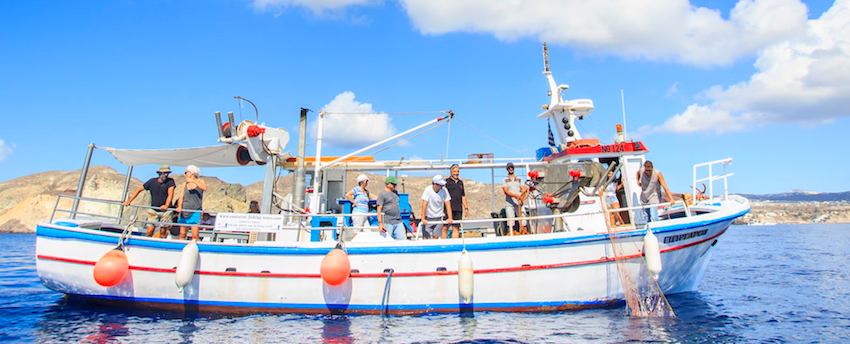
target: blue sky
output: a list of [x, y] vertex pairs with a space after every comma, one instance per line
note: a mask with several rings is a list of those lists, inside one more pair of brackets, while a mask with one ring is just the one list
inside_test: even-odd
[[[330, 104], [389, 113], [367, 119], [345, 118], [330, 136], [339, 138], [328, 154], [343, 153], [355, 143], [409, 128], [433, 116], [398, 114], [412, 111], [454, 109], [458, 119], [452, 126], [450, 156], [459, 158], [474, 152], [493, 152], [499, 157], [533, 156], [535, 149], [546, 145], [546, 122], [535, 118], [548, 97], [542, 70], [541, 41], [549, 40], [552, 69], [557, 81], [572, 86], [565, 98], [592, 98], [597, 109], [579, 125], [584, 134], [609, 140], [620, 117], [620, 88], [625, 91], [629, 131], [650, 146], [650, 154], [674, 190], [687, 191], [693, 163], [733, 156], [731, 188], [736, 192], [765, 193], [799, 189], [828, 192], [850, 190], [850, 165], [839, 139], [850, 130], [850, 47], [850, 2], [799, 2], [790, 0], [654, 2], [632, 8], [608, 3], [451, 1], [385, 1], [350, 0], [164, 1], [7, 1], [0, 3], [0, 119], [0, 181], [42, 171], [80, 168], [87, 143], [131, 149], [215, 145], [214, 111], [239, 111], [234, 95], [243, 95], [259, 105], [263, 123], [288, 129], [295, 139], [299, 106], [318, 110]], [[412, 140], [410, 145], [382, 152], [378, 158], [440, 157], [445, 152], [446, 126]], [[248, 183], [262, 179], [262, 169], [212, 169], [203, 172], [233, 182]], [[102, 151], [93, 162], [123, 168]], [[154, 168], [137, 169], [144, 176]], [[244, 117], [253, 117], [246, 107]]]

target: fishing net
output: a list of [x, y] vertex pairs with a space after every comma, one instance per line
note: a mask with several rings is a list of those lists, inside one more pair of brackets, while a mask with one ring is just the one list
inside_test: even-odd
[[635, 240], [635, 237], [626, 237], [620, 234], [625, 231], [630, 231], [634, 229], [619, 230], [608, 222], [608, 229], [610, 241], [627, 307], [626, 311], [628, 315], [635, 317], [675, 317], [675, 314], [664, 293], [658, 283], [657, 277], [651, 275], [646, 265], [646, 261], [641, 253], [644, 240]]

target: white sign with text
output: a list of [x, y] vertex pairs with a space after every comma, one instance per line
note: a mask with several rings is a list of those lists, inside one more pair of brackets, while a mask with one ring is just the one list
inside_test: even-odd
[[279, 232], [283, 225], [284, 219], [283, 215], [275, 214], [239, 213], [218, 213], [215, 219], [214, 230], [255, 232]]

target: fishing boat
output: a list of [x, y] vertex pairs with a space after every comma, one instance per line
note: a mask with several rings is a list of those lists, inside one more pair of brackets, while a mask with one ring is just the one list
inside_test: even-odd
[[[76, 193], [58, 196], [51, 219], [37, 224], [36, 257], [38, 275], [45, 286], [71, 297], [107, 305], [233, 313], [321, 313], [416, 314], [442, 312], [510, 311], [525, 312], [568, 310], [611, 306], [639, 298], [644, 281], [664, 295], [697, 290], [713, 251], [732, 222], [751, 210], [748, 200], [728, 193], [729, 173], [718, 174], [717, 170], [732, 163], [730, 158], [693, 165], [693, 184], [706, 183], [709, 191], [683, 199], [647, 205], [640, 203], [641, 186], [636, 179], [650, 149], [644, 142], [629, 140], [622, 132], [615, 142], [605, 143], [582, 137], [577, 125], [594, 110], [590, 99], [563, 99], [568, 86], [555, 83], [544, 48], [544, 74], [548, 83], [549, 101], [537, 117], [554, 125], [549, 144], [533, 158], [511, 160], [528, 176], [529, 199], [519, 219], [494, 217], [456, 221], [464, 232], [459, 239], [424, 240], [406, 195], [401, 200], [409, 240], [392, 240], [375, 231], [353, 227], [341, 196], [349, 172], [372, 171], [394, 176], [407, 171], [445, 172], [455, 162], [463, 169], [500, 170], [507, 161], [484, 153], [470, 158], [411, 161], [379, 161], [359, 155], [420, 130], [450, 122], [456, 115], [448, 110], [429, 122], [340, 157], [322, 157], [322, 122], [328, 113], [319, 113], [316, 157], [306, 158], [304, 152], [306, 110], [302, 110], [298, 153], [287, 153], [288, 132], [253, 121], [235, 122], [232, 113], [225, 119], [216, 112], [220, 144], [208, 147], [142, 150], [89, 145]], [[135, 166], [154, 164], [209, 167], [236, 166], [266, 169], [260, 214], [218, 213], [215, 224], [201, 231], [201, 241], [147, 237], [139, 215], [148, 207], [124, 204]], [[128, 167], [124, 193], [111, 200], [87, 197], [84, 192], [91, 156], [97, 150], [106, 151]], [[608, 172], [620, 174], [625, 196], [619, 209], [607, 206], [604, 189], [613, 181]], [[276, 187], [276, 176], [284, 169], [295, 174], [295, 187], [288, 197]], [[505, 229], [505, 225], [517, 220], [527, 227], [527, 235]], [[644, 209], [657, 208], [660, 219], [648, 222]], [[611, 213], [630, 220], [612, 222]], [[313, 187], [304, 187], [308, 176]], [[157, 225], [174, 225], [167, 220]]]

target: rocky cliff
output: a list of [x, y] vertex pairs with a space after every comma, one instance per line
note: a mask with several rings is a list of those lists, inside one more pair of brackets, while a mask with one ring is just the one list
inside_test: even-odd
[[[33, 232], [37, 222], [48, 220], [60, 194], [74, 195], [80, 171], [49, 171], [18, 178], [0, 183], [0, 232]], [[737, 223], [746, 224], [787, 223], [850, 223], [850, 202], [753, 202], [753, 211]], [[261, 200], [262, 183], [255, 183], [245, 186], [225, 182], [213, 177], [205, 177], [209, 188], [205, 198], [205, 208], [213, 212], [246, 212], [249, 200]], [[120, 201], [126, 176], [108, 167], [93, 166], [84, 190], [85, 197]], [[488, 217], [494, 200], [491, 195], [492, 185], [465, 179], [470, 211], [466, 218], [477, 218]], [[413, 200], [418, 199], [423, 189], [430, 185], [430, 177], [406, 177], [400, 180], [399, 189], [410, 193]], [[117, 215], [119, 207], [117, 203], [112, 205], [83, 201], [80, 205], [80, 212]], [[279, 194], [290, 194], [292, 186], [292, 176], [281, 176], [276, 183]], [[376, 195], [383, 187], [383, 176], [370, 175], [369, 190]], [[133, 204], [149, 205], [149, 196], [144, 191]], [[352, 189], [355, 176], [352, 172], [347, 178], [346, 190]], [[132, 178], [130, 191], [141, 186], [142, 180]], [[59, 209], [70, 209], [70, 199], [64, 199], [59, 204]], [[179, 186], [183, 180], [182, 175], [174, 175]], [[501, 207], [501, 198], [496, 196], [495, 205]], [[413, 205], [414, 211], [418, 216], [419, 202]], [[66, 216], [58, 211], [56, 217]]]

